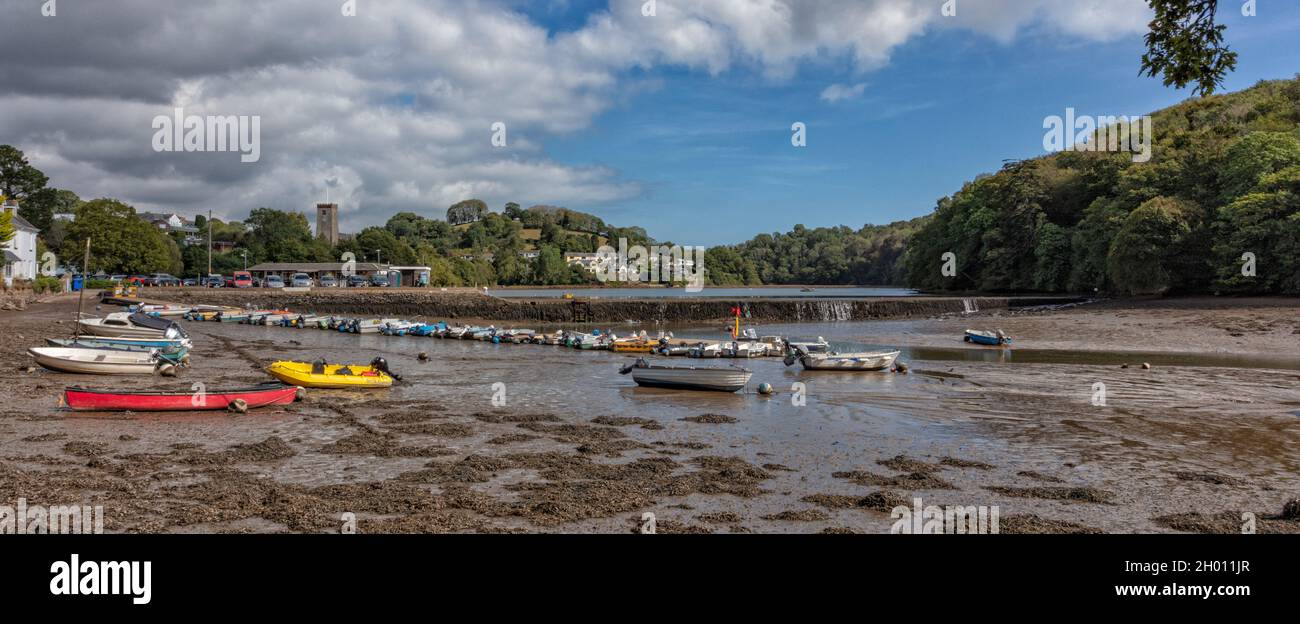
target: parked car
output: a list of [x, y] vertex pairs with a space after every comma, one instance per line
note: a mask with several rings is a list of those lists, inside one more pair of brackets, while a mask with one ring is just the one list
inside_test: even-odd
[[255, 288], [259, 288], [263, 287], [263, 279], [256, 277], [252, 277], [252, 286]]
[[314, 285], [314, 281], [311, 276], [305, 273], [294, 273], [290, 279], [290, 286], [297, 288], [308, 288]]
[[320, 278], [319, 285], [326, 288], [332, 288], [338, 286], [338, 283], [334, 276], [326, 274]]
[[265, 281], [265, 286], [268, 288], [284, 288], [285, 284], [283, 278], [278, 275], [268, 275]]
[[119, 275], [112, 275], [110, 278], [111, 281], [115, 283], [119, 283], [123, 281], [127, 276], [118, 274]]
[[198, 280], [194, 278], [186, 278], [182, 280], [182, 285], [188, 287], [192, 287], [197, 286]]
[[347, 277], [347, 285], [350, 287], [366, 287], [370, 285], [370, 281], [364, 276], [355, 274]]
[[142, 276], [135, 275], [124, 278], [123, 282], [130, 287], [132, 285], [137, 286], [144, 286], [146, 278]]
[[146, 285], [160, 287], [174, 287], [182, 285], [180, 279], [165, 273], [156, 273], [145, 279]]
[[370, 280], [371, 284], [376, 287], [386, 287], [390, 285], [389, 280], [387, 276], [382, 274], [377, 274], [372, 276]]
[[224, 286], [224, 280], [222, 275], [216, 274], [211, 274], [201, 279], [201, 285], [210, 288], [219, 288]]
[[250, 272], [244, 271], [235, 271], [231, 281], [231, 286], [237, 288], [249, 288], [253, 286], [253, 278]]

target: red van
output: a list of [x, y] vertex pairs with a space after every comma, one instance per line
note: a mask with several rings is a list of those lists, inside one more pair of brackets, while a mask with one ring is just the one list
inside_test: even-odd
[[237, 271], [233, 273], [233, 285], [237, 288], [249, 288], [253, 286], [253, 279], [251, 273], [244, 271]]

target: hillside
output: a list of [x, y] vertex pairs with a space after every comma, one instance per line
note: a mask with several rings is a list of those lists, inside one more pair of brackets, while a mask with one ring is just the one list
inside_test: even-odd
[[[1069, 151], [1009, 164], [998, 173], [979, 178], [940, 202], [932, 218], [910, 239], [905, 260], [907, 284], [927, 290], [1098, 292], [1129, 294], [1210, 292], [1300, 294], [1300, 78], [1265, 82], [1240, 92], [1188, 100], [1153, 114], [1154, 146], [1150, 162], [1134, 163], [1131, 154]], [[945, 252], [956, 254], [956, 276], [945, 276], [941, 271]]]

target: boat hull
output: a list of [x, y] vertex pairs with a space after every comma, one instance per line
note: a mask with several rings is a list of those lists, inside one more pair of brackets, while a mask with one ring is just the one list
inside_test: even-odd
[[269, 384], [261, 386], [241, 389], [210, 391], [200, 395], [190, 391], [178, 392], [126, 392], [77, 388], [65, 389], [64, 401], [67, 406], [76, 411], [174, 411], [225, 410], [236, 399], [243, 400], [249, 408], [293, 403], [297, 395], [297, 388], [288, 385]]
[[157, 359], [151, 354], [101, 349], [51, 348], [30, 348], [29, 352], [42, 367], [58, 372], [85, 374], [153, 374], [157, 365]]
[[343, 375], [335, 373], [343, 365], [330, 365], [325, 367], [325, 373], [311, 373], [311, 364], [299, 362], [276, 362], [267, 368], [267, 372], [289, 385], [322, 389], [355, 389], [386, 388], [392, 386], [393, 380], [392, 376], [374, 371], [370, 366], [358, 365], [346, 365], [355, 374]]
[[799, 359], [805, 370], [834, 371], [877, 371], [889, 368], [899, 355], [899, 351], [892, 352], [839, 354], [818, 354], [804, 355]]
[[632, 369], [631, 373], [635, 382], [640, 386], [662, 388], [705, 391], [734, 392], [744, 389], [752, 376], [752, 371], [736, 368], [655, 367]]
[[98, 336], [128, 338], [151, 338], [160, 339], [166, 337], [166, 331], [134, 326], [106, 325], [95, 322], [102, 319], [86, 319], [78, 322], [83, 332]]

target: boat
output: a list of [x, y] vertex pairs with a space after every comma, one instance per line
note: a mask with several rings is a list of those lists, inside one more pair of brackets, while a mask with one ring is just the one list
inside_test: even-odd
[[141, 313], [156, 317], [180, 317], [186, 315], [191, 309], [191, 307], [168, 304], [140, 304], [127, 308], [132, 311]]
[[241, 311], [239, 312], [219, 312], [215, 320], [225, 323], [244, 323], [249, 317], [249, 313]]
[[641, 338], [624, 339], [614, 340], [611, 346], [612, 351], [623, 353], [651, 353], [655, 347], [654, 343], [648, 341]]
[[767, 354], [767, 345], [763, 343], [754, 341], [746, 341], [742, 340], [728, 343], [723, 343], [720, 347], [719, 356], [733, 358], [747, 358], [763, 356]]
[[965, 329], [964, 341], [982, 345], [999, 346], [1009, 344], [1013, 341], [1001, 329], [994, 331]]
[[129, 391], [93, 389], [74, 387], [65, 389], [63, 401], [69, 408], [79, 411], [172, 411], [225, 410], [235, 400], [242, 400], [248, 408], [276, 405], [290, 404], [297, 399], [298, 391], [297, 387], [273, 382], [253, 387], [224, 390], [209, 390], [199, 395], [192, 390], [166, 391]]
[[350, 365], [326, 364], [320, 361], [315, 362], [277, 361], [266, 368], [269, 373], [287, 384], [310, 388], [340, 389], [363, 388], [386, 388], [391, 386], [396, 377], [388, 371], [386, 362], [381, 358], [377, 358], [368, 365]]
[[636, 363], [623, 367], [620, 371], [621, 375], [631, 373], [635, 381], [639, 386], [695, 390], [734, 392], [744, 389], [752, 376], [752, 371], [737, 366], [719, 367], [699, 367], [656, 365], [650, 364], [643, 358], [638, 358]]
[[387, 318], [389, 319], [376, 319], [354, 320], [351, 322], [347, 331], [359, 334], [372, 334], [379, 333], [384, 326], [401, 322], [399, 319]]
[[849, 353], [817, 353], [786, 356], [785, 362], [787, 366], [792, 365], [797, 359], [806, 370], [868, 371], [876, 371], [888, 369], [899, 355], [900, 351], [890, 351]]
[[435, 336], [447, 328], [446, 324], [441, 322], [430, 324], [417, 324], [408, 331], [409, 334], [415, 336]]
[[57, 347], [35, 347], [27, 350], [40, 365], [48, 369], [60, 372], [91, 374], [153, 374], [160, 361], [155, 352], [146, 352], [116, 351], [100, 349]]
[[386, 323], [378, 330], [385, 335], [394, 336], [404, 336], [408, 334], [410, 330], [421, 325], [418, 323], [407, 321], [395, 321]]
[[720, 343], [708, 343], [700, 342], [693, 346], [688, 351], [688, 356], [694, 358], [714, 358], [721, 357], [722, 351], [722, 347]]
[[785, 341], [787, 354], [829, 353], [830, 349], [829, 344], [823, 337], [818, 336], [816, 341], [801, 340]]
[[173, 322], [137, 313], [118, 312], [110, 314], [103, 318], [82, 319], [78, 321], [80, 328], [87, 333], [98, 336], [134, 338], [177, 338], [185, 336], [184, 331]]
[[[96, 339], [92, 337], [81, 337], [73, 339], [46, 339], [46, 345], [52, 347], [69, 348], [101, 349], [142, 353], [156, 352], [159, 357], [177, 364], [182, 364], [188, 361], [189, 345], [188, 339], [181, 345], [179, 340], [168, 345], [169, 341], [161, 341], [141, 340], [139, 345], [127, 341], [132, 339]], [[164, 342], [164, 346], [157, 345]]]

